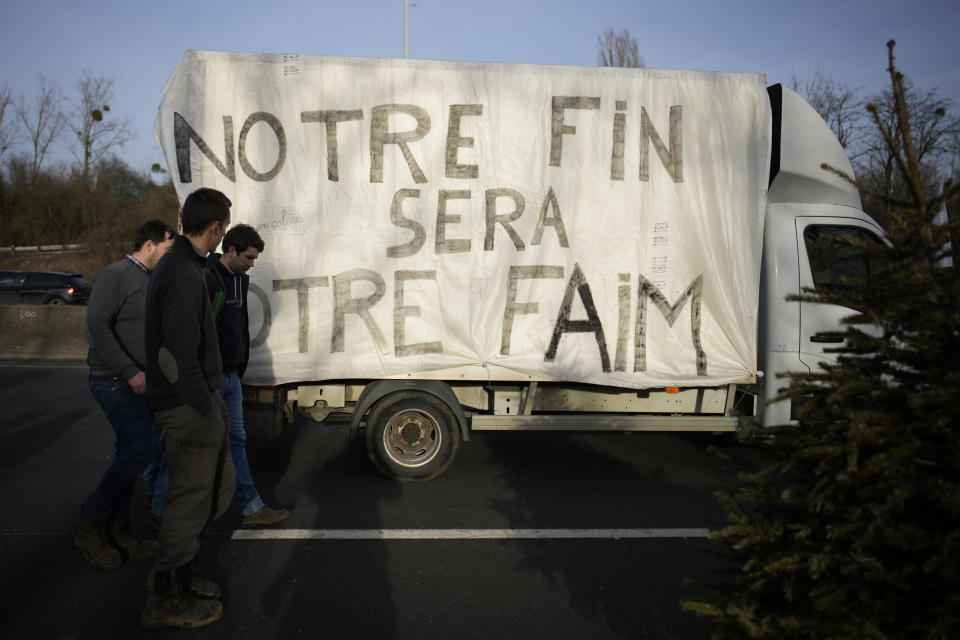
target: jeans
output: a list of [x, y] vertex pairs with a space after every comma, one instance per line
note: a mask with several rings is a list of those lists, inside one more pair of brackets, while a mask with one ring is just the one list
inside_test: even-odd
[[236, 472], [236, 488], [235, 499], [244, 516], [252, 514], [262, 508], [264, 504], [253, 482], [245, 449], [246, 435], [243, 420], [242, 389], [238, 372], [223, 374], [223, 381], [218, 390], [227, 407], [229, 418], [229, 441], [231, 454]]
[[103, 410], [116, 436], [114, 458], [95, 490], [89, 497], [83, 507], [82, 514], [85, 519], [94, 522], [105, 522], [117, 520], [130, 520], [130, 504], [137, 477], [155, 455], [157, 444], [153, 434], [154, 416], [148, 398], [145, 394], [135, 394], [123, 376], [99, 376], [90, 374], [89, 386], [93, 396]]
[[[250, 515], [263, 507], [264, 503], [254, 484], [245, 449], [246, 437], [243, 421], [242, 390], [238, 373], [223, 373], [223, 382], [217, 391], [226, 405], [229, 418], [229, 439], [230, 451], [236, 473], [236, 491], [234, 497], [244, 516]], [[155, 516], [162, 516], [168, 488], [168, 477], [164, 463], [154, 479], [154, 495], [151, 510]]]

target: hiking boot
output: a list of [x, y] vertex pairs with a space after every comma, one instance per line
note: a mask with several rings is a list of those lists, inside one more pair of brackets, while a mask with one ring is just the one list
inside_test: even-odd
[[150, 593], [144, 610], [141, 617], [141, 626], [146, 629], [154, 629], [170, 627], [189, 628], [202, 626], [214, 622], [222, 617], [223, 608], [220, 602], [214, 599], [203, 599], [183, 588], [183, 584], [189, 577], [185, 566], [174, 569], [154, 572], [154, 590]]
[[[186, 586], [186, 590], [201, 598], [210, 599], [220, 598], [221, 590], [215, 582], [208, 580], [194, 574], [189, 565], [186, 566], [189, 573], [189, 581]], [[152, 570], [149, 574], [146, 580], [146, 590], [151, 593], [155, 591], [156, 571]]]
[[109, 535], [113, 542], [125, 557], [135, 560], [148, 560], [153, 559], [156, 555], [158, 544], [157, 540], [145, 540], [137, 538], [131, 533], [128, 522], [122, 521], [118, 521], [111, 524], [109, 528]]
[[258, 510], [250, 514], [243, 517], [242, 525], [247, 527], [260, 526], [265, 526], [275, 524], [287, 518], [291, 514], [288, 510], [283, 508], [279, 509], [273, 509], [267, 506], [263, 506]]
[[97, 523], [87, 520], [81, 516], [71, 527], [69, 534], [72, 542], [81, 552], [86, 560], [96, 567], [107, 570], [116, 570], [122, 565], [123, 557], [119, 549], [114, 546], [110, 540], [102, 523]]

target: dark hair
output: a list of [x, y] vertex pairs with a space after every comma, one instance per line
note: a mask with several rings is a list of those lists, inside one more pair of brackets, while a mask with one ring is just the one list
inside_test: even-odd
[[229, 229], [222, 240], [222, 244], [223, 252], [226, 253], [231, 247], [235, 248], [238, 254], [246, 250], [251, 246], [255, 248], [261, 253], [264, 249], [264, 242], [258, 233], [252, 226], [244, 224], [237, 224]]
[[165, 222], [158, 219], [153, 219], [146, 222], [136, 231], [134, 241], [134, 252], [139, 251], [148, 239], [156, 244], [159, 244], [167, 240], [168, 235], [172, 237], [177, 233]]
[[184, 235], [197, 235], [202, 233], [211, 223], [218, 222], [224, 223], [229, 219], [231, 202], [222, 192], [209, 188], [200, 188], [188, 195], [182, 207], [182, 215], [181, 224]]

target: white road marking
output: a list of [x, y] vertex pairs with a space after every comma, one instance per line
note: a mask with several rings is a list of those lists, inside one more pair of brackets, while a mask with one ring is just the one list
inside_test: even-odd
[[258, 529], [242, 529], [234, 531], [231, 539], [240, 540], [486, 540], [561, 539], [615, 539], [688, 538], [707, 538], [710, 529], [700, 528], [622, 528], [598, 529]]

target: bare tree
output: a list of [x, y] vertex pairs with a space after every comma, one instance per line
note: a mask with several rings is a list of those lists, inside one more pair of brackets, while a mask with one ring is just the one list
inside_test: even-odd
[[614, 67], [626, 67], [637, 68], [644, 67], [645, 63], [638, 51], [638, 44], [626, 28], [619, 33], [615, 32], [613, 28], [609, 28], [602, 34], [597, 37], [597, 64], [601, 66]]
[[107, 119], [107, 115], [110, 110], [109, 104], [113, 99], [113, 80], [103, 77], [94, 77], [88, 72], [84, 72], [83, 76], [77, 80], [75, 87], [79, 94], [79, 101], [74, 104], [74, 115], [68, 124], [73, 135], [71, 151], [80, 164], [84, 180], [89, 178], [90, 168], [112, 150], [132, 139], [133, 135], [128, 120]]
[[[804, 96], [830, 126], [850, 157], [857, 176], [864, 209], [886, 228], [889, 221], [892, 201], [906, 199], [909, 186], [902, 179], [903, 174], [896, 162], [896, 146], [892, 147], [882, 132], [896, 131], [898, 124], [897, 101], [892, 88], [866, 99], [860, 98], [859, 89], [836, 82], [821, 66], [812, 69], [805, 80], [793, 77], [793, 88]], [[910, 114], [912, 140], [928, 191], [934, 192], [946, 178], [957, 175], [960, 165], [960, 118], [951, 112], [954, 103], [937, 95], [937, 90], [920, 91], [904, 78], [902, 100]]]
[[65, 121], [61, 110], [62, 96], [60, 90], [41, 74], [39, 92], [32, 103], [28, 103], [22, 93], [17, 100], [16, 110], [32, 148], [32, 154], [30, 162], [30, 181], [35, 182], [50, 146], [62, 133]]
[[16, 114], [13, 113], [13, 96], [10, 90], [5, 86], [0, 91], [0, 158], [2, 158], [3, 154], [13, 146], [19, 142], [20, 136], [20, 132], [16, 127], [16, 122], [10, 117]]
[[859, 89], [837, 82], [818, 64], [808, 74], [806, 79], [802, 82], [794, 74], [793, 81], [793, 89], [803, 95], [807, 101], [820, 115], [831, 128], [848, 155], [854, 157], [862, 151], [857, 143], [863, 132], [864, 100], [859, 97]]
[[903, 143], [889, 132], [897, 130], [900, 109], [905, 108], [910, 114], [911, 153], [915, 155], [928, 193], [937, 191], [942, 183], [956, 173], [960, 148], [960, 119], [953, 111], [954, 104], [950, 99], [938, 97], [936, 89], [921, 91], [904, 77], [900, 96], [896, 96], [892, 89], [872, 96], [867, 107], [875, 122], [871, 135], [864, 137], [862, 153], [857, 162], [856, 170], [865, 196], [865, 206], [883, 225], [888, 218], [891, 207], [910, 196], [915, 188], [904, 181], [897, 160], [897, 154], [903, 152]]

